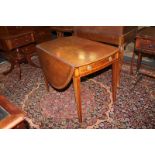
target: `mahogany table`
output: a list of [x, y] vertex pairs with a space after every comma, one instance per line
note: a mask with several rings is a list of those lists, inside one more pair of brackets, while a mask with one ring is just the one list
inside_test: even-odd
[[64, 89], [68, 85], [72, 78], [73, 80], [74, 90], [75, 94], [75, 98], [77, 105], [78, 116], [79, 122], [82, 122], [82, 110], [81, 106], [80, 87], [80, 81], [82, 77], [89, 75], [106, 67], [112, 65], [112, 89], [113, 99], [115, 102], [116, 98], [116, 92], [118, 76], [119, 72], [118, 71], [118, 66], [120, 58], [119, 57], [119, 49], [115, 47], [108, 45], [73, 36], [69, 37], [66, 37], [60, 38], [40, 44], [37, 47], [40, 61], [43, 71], [45, 78], [47, 89], [48, 91], [48, 84], [51, 84], [54, 88], [59, 89]]

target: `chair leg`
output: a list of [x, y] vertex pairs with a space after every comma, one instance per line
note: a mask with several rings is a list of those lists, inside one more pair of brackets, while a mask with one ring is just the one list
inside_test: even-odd
[[64, 37], [64, 33], [62, 32], [57, 31], [57, 38]]

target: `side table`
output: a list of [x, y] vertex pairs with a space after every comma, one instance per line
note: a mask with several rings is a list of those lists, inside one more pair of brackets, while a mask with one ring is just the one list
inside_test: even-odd
[[137, 71], [138, 73], [141, 66], [142, 58], [143, 54], [147, 54], [153, 56], [155, 56], [155, 27], [146, 27], [142, 29], [137, 33], [136, 37], [135, 50], [134, 49], [133, 54], [131, 62], [130, 73], [133, 74], [133, 65], [135, 57], [135, 52], [138, 52], [137, 68]]
[[40, 61], [43, 71], [45, 78], [46, 85], [48, 90], [49, 83], [55, 88], [61, 90], [65, 88], [73, 78], [73, 83], [75, 95], [75, 100], [77, 105], [77, 109], [78, 117], [80, 124], [82, 121], [82, 108], [80, 90], [80, 82], [82, 77], [89, 75], [103, 69], [108, 66], [112, 65], [112, 89], [113, 101], [116, 101], [116, 96], [117, 82], [119, 79], [118, 65], [120, 60], [119, 49], [115, 47], [108, 45], [89, 40], [74, 36], [69, 37], [63, 37], [37, 45], [38, 52]]
[[5, 97], [0, 95], [0, 129], [4, 129], [19, 128], [22, 126], [23, 126], [24, 122], [24, 113], [20, 110], [14, 105], [8, 101]]
[[40, 66], [38, 66], [31, 61], [31, 58], [35, 51], [36, 51], [35, 44], [35, 40], [34, 36], [33, 31], [17, 31], [19, 32], [11, 33], [5, 33], [0, 35], [0, 48], [3, 52], [5, 56], [11, 64], [11, 66], [9, 70], [5, 72], [4, 71], [4, 75], [8, 74], [9, 73], [13, 70], [15, 65], [17, 65], [19, 69], [19, 77], [21, 80], [21, 70], [20, 65], [23, 61], [24, 62], [28, 63], [27, 62], [33, 66], [38, 67]]

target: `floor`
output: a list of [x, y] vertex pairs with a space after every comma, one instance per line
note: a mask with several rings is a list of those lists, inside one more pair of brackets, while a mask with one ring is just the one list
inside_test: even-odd
[[[22, 78], [19, 82], [18, 78], [17, 69], [16, 69], [11, 73], [6, 76], [0, 75], [0, 94], [4, 95], [26, 113], [26, 120], [29, 124], [31, 128], [48, 128], [55, 129], [53, 128], [61, 129], [59, 128], [65, 129], [90, 128], [99, 129], [116, 128], [120, 129], [123, 128], [127, 129], [132, 128], [155, 128], [155, 79], [143, 75], [139, 76], [129, 74], [129, 64], [124, 64], [122, 69], [121, 78], [121, 86], [118, 90], [117, 95], [117, 100], [114, 104], [112, 101], [111, 86], [111, 68], [108, 68], [91, 76], [84, 78], [81, 84], [81, 88], [82, 90], [81, 95], [82, 99], [83, 119], [83, 123], [79, 124], [77, 116], [76, 105], [74, 99], [74, 93], [72, 83], [69, 86], [65, 91], [59, 92], [54, 89], [50, 86], [50, 92], [48, 93], [45, 86], [41, 69], [35, 68], [30, 66], [26, 64], [22, 64]], [[0, 73], [10, 67], [8, 63], [4, 63], [0, 65]], [[36, 57], [33, 61], [38, 61]], [[145, 67], [143, 70], [145, 71]]]

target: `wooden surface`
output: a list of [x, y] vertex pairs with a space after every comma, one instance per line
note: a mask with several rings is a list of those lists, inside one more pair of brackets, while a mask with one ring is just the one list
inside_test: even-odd
[[92, 63], [92, 62], [101, 60], [110, 56], [116, 53], [117, 50], [118, 52], [118, 48], [100, 43], [92, 41], [78, 37], [74, 36], [69, 37], [61, 38], [60, 38], [37, 45], [37, 47], [50, 55], [52, 55], [55, 57], [56, 57], [62, 61], [67, 63], [75, 67], [77, 67]]
[[0, 129], [8, 129], [13, 128], [17, 126], [22, 122], [24, 121], [24, 113], [20, 110], [12, 103], [11, 103], [4, 97], [0, 95], [0, 106], [6, 110], [9, 114], [9, 115], [4, 118], [5, 119], [0, 120]]
[[[59, 73], [66, 74], [63, 62], [66, 64], [70, 67], [74, 69], [73, 76], [72, 74], [74, 89], [75, 94], [75, 98], [77, 105], [77, 110], [78, 114], [79, 122], [82, 122], [82, 110], [80, 92], [80, 82], [81, 78], [87, 75], [91, 74], [104, 68], [108, 66], [112, 65], [112, 87], [113, 99], [115, 102], [116, 98], [116, 92], [117, 80], [119, 80], [120, 75], [119, 77], [118, 67], [120, 59], [119, 50], [118, 48], [112, 46], [99, 43], [85, 39], [73, 36], [69, 37], [61, 38], [51, 41], [43, 43], [37, 46], [40, 52], [39, 56], [41, 61], [42, 68], [47, 81], [45, 81], [49, 83], [52, 85], [54, 78], [57, 82], [58, 80], [63, 78], [59, 77]], [[56, 59], [57, 61], [54, 65], [49, 65], [55, 61]], [[55, 74], [52, 74], [55, 67]], [[58, 66], [60, 65], [62, 66], [58, 68], [55, 66]], [[47, 58], [48, 56], [49, 60]]]

